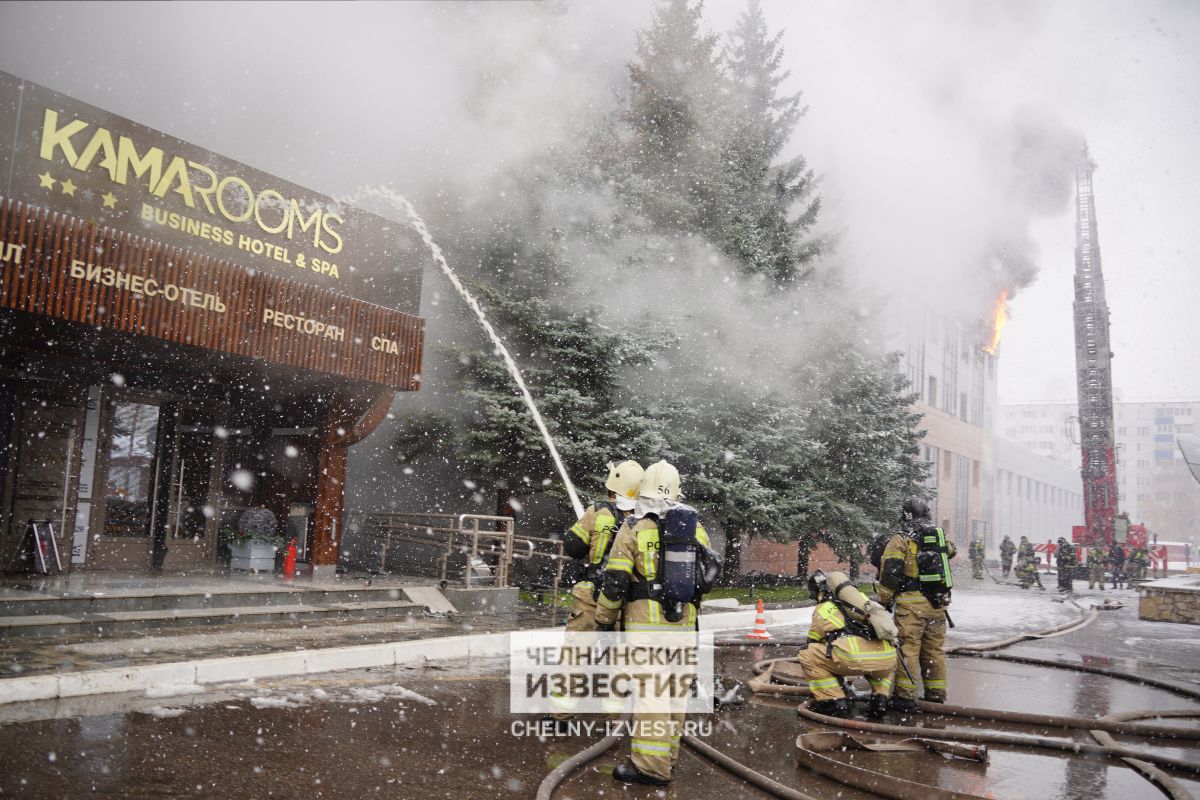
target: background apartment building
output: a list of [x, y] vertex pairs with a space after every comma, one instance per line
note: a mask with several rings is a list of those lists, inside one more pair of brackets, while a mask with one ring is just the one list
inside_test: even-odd
[[[1178, 434], [1195, 434], [1200, 415], [1200, 401], [1148, 401], [1144, 402], [1116, 402], [1114, 407], [1119, 507], [1135, 522], [1143, 522], [1163, 540], [1200, 543], [1200, 488], [1192, 477], [1177, 444]], [[1080, 455], [1076, 404], [1071, 401], [1006, 405], [1000, 408], [1000, 432], [1007, 439], [1029, 450], [1061, 464], [1078, 467]]]

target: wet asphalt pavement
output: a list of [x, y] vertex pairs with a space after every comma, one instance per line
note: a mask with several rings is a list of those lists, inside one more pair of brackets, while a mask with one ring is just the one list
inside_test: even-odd
[[[0, 796], [37, 798], [130, 797], [531, 798], [544, 775], [595, 738], [540, 739], [512, 736], [505, 662], [491, 660], [432, 667], [364, 670], [221, 687], [216, 690], [159, 697], [113, 696], [0, 707]], [[994, 746], [990, 763], [980, 764], [927, 753], [858, 753], [854, 763], [905, 778], [978, 795], [1008, 798], [1140, 798], [1160, 795], [1150, 784], [1119, 762]], [[1185, 698], [1103, 676], [970, 658], [951, 659], [951, 701], [961, 705], [1083, 716], [1146, 708], [1189, 708], [1199, 705]], [[1089, 628], [1057, 638], [1014, 646], [1006, 652], [1115, 666], [1195, 682], [1200, 676], [1200, 627], [1138, 622], [1135, 599], [1127, 609], [1105, 613]], [[707, 741], [743, 763], [817, 797], [868, 797], [798, 768], [793, 751], [796, 734], [814, 730], [797, 718], [793, 700], [757, 699], [746, 706], [717, 714]], [[556, 798], [630, 797], [707, 798], [767, 797], [688, 750], [682, 754], [674, 784], [666, 791], [616, 786], [610, 779], [611, 768], [626, 757], [627, 745], [622, 744], [565, 781]], [[1052, 603], [1049, 595], [1027, 595], [999, 586], [957, 592], [959, 631], [963, 641], [995, 638], [1077, 616], [1077, 609]], [[724, 649], [718, 654], [718, 673], [745, 679], [755, 658], [789, 654], [788, 648]], [[1197, 760], [1200, 748], [1117, 737], [1121, 742]], [[971, 724], [924, 716], [926, 726]], [[1200, 797], [1200, 783], [1181, 773], [1185, 785]], [[1024, 619], [1012, 619], [1011, 608], [1028, 609]]]

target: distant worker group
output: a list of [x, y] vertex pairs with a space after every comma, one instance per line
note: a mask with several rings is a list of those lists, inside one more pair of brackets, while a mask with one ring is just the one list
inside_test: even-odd
[[[1104, 590], [1107, 576], [1111, 575], [1112, 588], [1123, 588], [1127, 585], [1145, 580], [1151, 563], [1148, 549], [1143, 546], [1127, 548], [1116, 542], [1107, 548], [1099, 544], [1081, 549], [1064, 537], [1059, 537], [1055, 543], [1047, 547], [1047, 570], [1051, 562], [1056, 565], [1058, 590], [1068, 594], [1073, 592], [1073, 582], [1081, 569], [1087, 572], [1089, 589]], [[1014, 544], [1010, 536], [1005, 535], [999, 546], [999, 561], [1003, 579], [1014, 573], [1020, 587], [1028, 589], [1036, 585], [1044, 590], [1038, 570], [1040, 562], [1035, 548], [1026, 536], [1021, 536], [1019, 544]], [[973, 577], [980, 580], [986, 570], [983, 540], [976, 538], [971, 541], [970, 555]]]

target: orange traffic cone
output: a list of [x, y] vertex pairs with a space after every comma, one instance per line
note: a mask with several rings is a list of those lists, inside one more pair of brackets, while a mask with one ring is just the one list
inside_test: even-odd
[[755, 626], [752, 632], [747, 635], [747, 638], [757, 640], [769, 640], [773, 637], [766, 629], [764, 603], [760, 597], [757, 602]]

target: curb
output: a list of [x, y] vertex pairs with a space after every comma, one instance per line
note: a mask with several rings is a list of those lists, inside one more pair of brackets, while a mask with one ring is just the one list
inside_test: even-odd
[[[46, 675], [38, 675], [0, 679], [0, 705], [23, 702], [113, 693], [141, 692], [156, 686], [188, 686], [240, 682], [248, 679], [284, 677], [381, 666], [402, 666], [465, 658], [495, 658], [509, 655], [509, 631], [497, 633], [421, 639], [402, 642], [336, 647], [154, 664]], [[751, 627], [756, 613], [751, 610], [700, 616], [702, 631], [718, 632]], [[768, 626], [795, 624], [804, 621], [808, 607], [766, 611]], [[548, 631], [562, 630], [556, 627], [533, 630]]]

